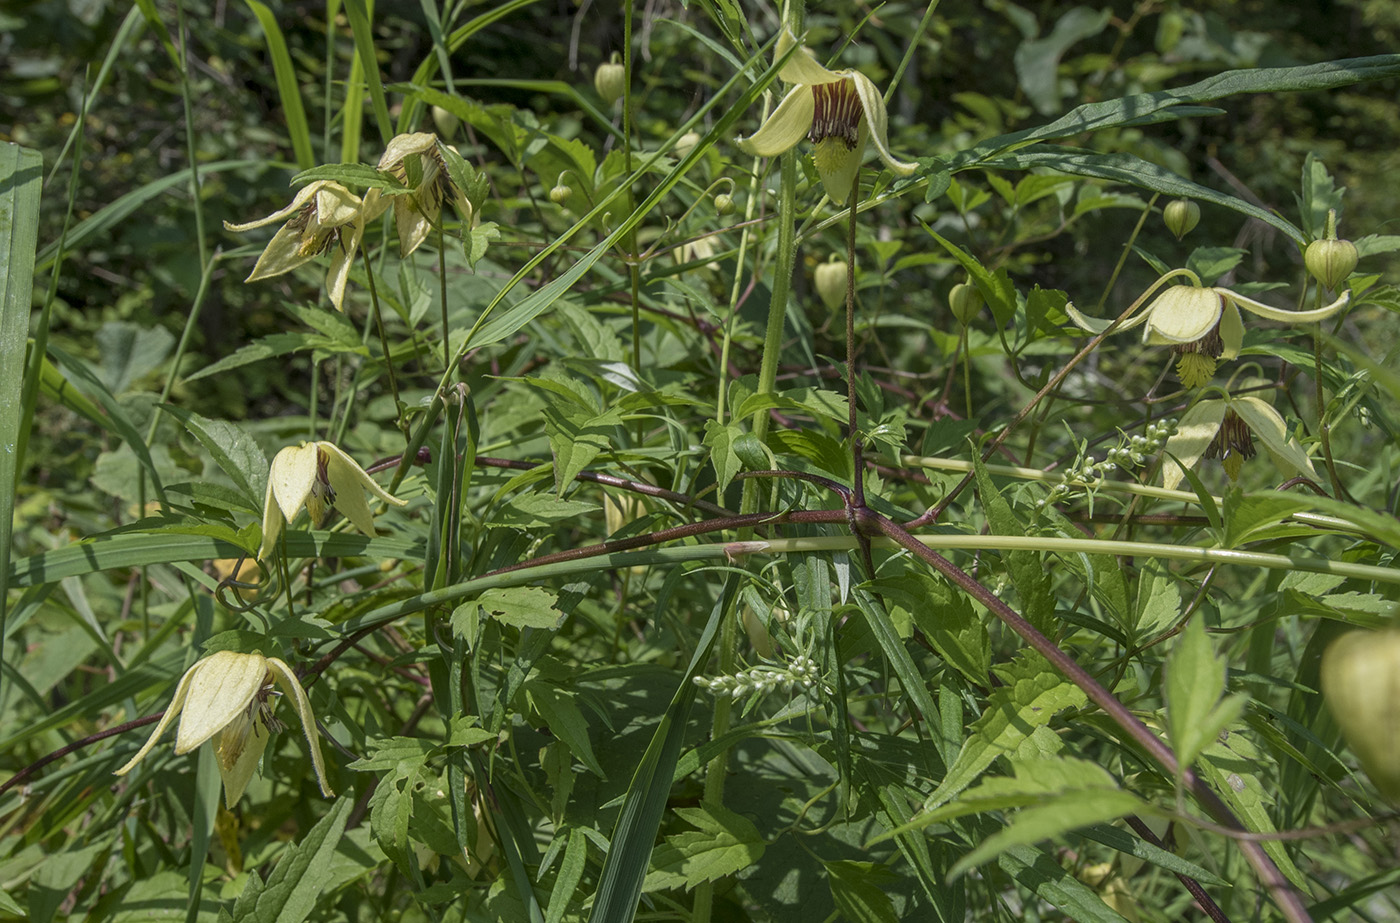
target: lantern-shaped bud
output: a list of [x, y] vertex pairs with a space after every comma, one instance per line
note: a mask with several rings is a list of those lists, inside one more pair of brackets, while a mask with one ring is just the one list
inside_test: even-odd
[[1351, 750], [1355, 753], [1363, 769], [1383, 795], [1393, 803], [1400, 804], [1400, 627], [1379, 631], [1358, 630], [1346, 633], [1332, 642], [1323, 655], [1320, 676], [1324, 699]]
[[847, 290], [849, 269], [847, 262], [834, 256], [831, 260], [817, 267], [814, 274], [815, 287], [820, 298], [829, 310], [835, 311], [845, 303]]
[[735, 208], [733, 198], [730, 194], [722, 193], [714, 197], [714, 204], [717, 214], [724, 216], [731, 214]]
[[1314, 278], [1328, 289], [1335, 291], [1356, 267], [1359, 257], [1357, 248], [1350, 240], [1336, 238], [1336, 210], [1329, 210], [1326, 236], [1309, 244], [1305, 251], [1305, 265]]
[[594, 84], [599, 96], [609, 105], [613, 105], [624, 96], [626, 85], [626, 73], [623, 64], [618, 60], [619, 56], [615, 52], [610, 61], [600, 65], [595, 72]]
[[1199, 206], [1193, 201], [1181, 197], [1167, 204], [1163, 210], [1163, 220], [1167, 227], [1179, 241], [1199, 223], [1201, 214]]
[[966, 326], [981, 310], [985, 302], [980, 292], [972, 285], [964, 282], [954, 285], [950, 291], [948, 300], [951, 311], [961, 325]]
[[562, 173], [555, 186], [551, 188], [548, 194], [549, 199], [556, 205], [562, 205], [573, 195], [573, 189], [565, 183]]
[[431, 115], [439, 137], [448, 142], [454, 137], [457, 130], [460, 126], [461, 119], [446, 109], [438, 106], [431, 106]]

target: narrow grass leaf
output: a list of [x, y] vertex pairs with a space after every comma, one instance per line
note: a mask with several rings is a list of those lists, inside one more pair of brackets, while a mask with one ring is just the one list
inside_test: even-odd
[[244, 0], [263, 29], [287, 128], [298, 165], [304, 170], [312, 167], [315, 163], [308, 124], [294, 66], [285, 39], [273, 13], [266, 5], [256, 0]]

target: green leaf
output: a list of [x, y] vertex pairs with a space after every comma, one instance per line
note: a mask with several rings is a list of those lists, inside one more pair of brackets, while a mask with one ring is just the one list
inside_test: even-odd
[[676, 808], [676, 815], [700, 830], [671, 835], [653, 854], [653, 869], [646, 877], [644, 889], [659, 889], [681, 887], [690, 890], [704, 882], [714, 881], [742, 870], [756, 863], [764, 852], [765, 843], [752, 822], [719, 804], [703, 801], [698, 808]]
[[1075, 43], [1099, 34], [1107, 24], [1111, 16], [1110, 9], [1094, 10], [1083, 6], [1072, 8], [1061, 16], [1048, 36], [1023, 42], [1016, 50], [1013, 58], [1021, 87], [1031, 101], [1042, 114], [1049, 114], [1060, 108], [1061, 97], [1058, 70], [1061, 57]]
[[526, 687], [532, 702], [555, 736], [566, 744], [575, 757], [599, 778], [607, 778], [595, 757], [589, 737], [587, 723], [572, 694], [551, 683], [536, 681], [528, 683]]
[[500, 237], [500, 230], [496, 222], [484, 222], [471, 228], [464, 242], [464, 253], [470, 267], [474, 270], [479, 261], [485, 256], [491, 242]]
[[163, 327], [143, 328], [128, 321], [105, 322], [95, 335], [101, 360], [100, 378], [112, 394], [119, 395], [126, 391], [134, 381], [154, 370], [165, 360], [175, 342], [174, 336]]
[[586, 866], [588, 850], [588, 837], [581, 828], [570, 828], [567, 844], [558, 875], [551, 891], [545, 923], [562, 923]]
[[234, 905], [233, 915], [235, 922], [252, 921], [259, 923], [301, 923], [309, 917], [328, 880], [325, 874], [335, 860], [335, 853], [354, 803], [354, 797], [342, 797], [335, 802], [328, 813], [297, 842], [286, 849], [261, 890], [250, 898], [247, 890]]
[[[1005, 559], [1019, 598], [1022, 615], [1044, 634], [1051, 635], [1055, 633], [1054, 616], [1055, 604], [1049, 571], [1043, 563], [1041, 554], [1033, 551], [1010, 551], [1005, 553]], [[980, 459], [980, 454], [975, 454], [974, 467], [979, 497], [986, 513], [988, 524], [994, 534], [1024, 537], [1026, 532], [1011, 506], [998, 490]]]
[[965, 595], [955, 592], [945, 583], [926, 574], [908, 573], [903, 575], [881, 578], [870, 585], [871, 590], [885, 599], [891, 610], [891, 615], [913, 621], [943, 658], [974, 684], [985, 685], [990, 669], [990, 636]]
[[195, 436], [234, 483], [253, 509], [260, 509], [265, 496], [269, 465], [262, 449], [246, 431], [236, 424], [225, 421], [210, 420], [186, 409], [167, 404], [161, 408], [181, 421], [189, 432]]
[[[558, 595], [546, 588], [537, 586], [487, 589], [475, 601], [486, 614], [500, 622], [520, 628], [535, 628], [549, 630], [557, 628], [564, 614], [558, 609]], [[453, 627], [457, 628], [455, 613]]]
[[357, 345], [352, 347], [318, 334], [295, 332], [268, 335], [240, 348], [230, 355], [185, 377], [182, 382], [188, 383], [219, 374], [265, 359], [300, 351], [319, 349], [332, 353], [353, 353], [368, 357], [368, 350]]
[[1293, 514], [1309, 508], [1310, 504], [1307, 499], [1277, 492], [1246, 494], [1236, 487], [1227, 492], [1223, 500], [1224, 542], [1223, 547], [1231, 549], [1239, 547], [1258, 533], [1281, 523]]
[[856, 587], [852, 595], [877, 641], [881, 651], [898, 678], [904, 695], [917, 712], [916, 720], [921, 720], [933, 727], [937, 727], [939, 723], [939, 712], [929, 692], [928, 683], [917, 668], [884, 607], [865, 587]]
[[1056, 857], [1034, 846], [1016, 845], [1006, 850], [998, 858], [999, 867], [1020, 885], [1058, 909], [1077, 923], [1129, 923], [1121, 915], [1107, 906], [1095, 891], [1080, 881], [1061, 865]]
[[899, 923], [900, 919], [889, 896], [882, 887], [892, 884], [899, 878], [884, 866], [871, 862], [844, 860], [823, 861], [833, 899], [843, 919], [852, 923]]
[[565, 500], [543, 493], [528, 493], [515, 496], [492, 512], [485, 525], [525, 529], [538, 528], [581, 517], [599, 510], [598, 504], [580, 500]]
[[622, 415], [616, 408], [596, 415], [573, 404], [553, 400], [544, 411], [546, 429], [555, 463], [555, 479], [557, 496], [561, 497], [565, 489], [573, 484], [574, 478], [600, 454], [611, 447], [615, 435], [615, 428], [622, 424]]
[[710, 448], [710, 459], [715, 471], [718, 491], [722, 495], [737, 473], [742, 470], [742, 463], [735, 449], [735, 442], [746, 433], [740, 425], [733, 423], [723, 424], [716, 420], [706, 420], [705, 425], [704, 445]]
[[[1081, 707], [1087, 700], [1084, 692], [1054, 671], [1037, 655], [1023, 655], [1007, 668], [1006, 685], [990, 693], [987, 709], [974, 724], [955, 761], [938, 787], [925, 801], [926, 812], [946, 803], [973, 782], [998, 756], [1011, 756], [1035, 728], [1048, 724], [1058, 712], [1066, 708]], [[921, 815], [914, 823], [922, 826], [928, 824]]]
[[395, 737], [368, 739], [366, 755], [348, 765], [349, 770], [365, 772], [393, 770], [424, 765], [429, 757], [437, 752], [438, 746], [434, 742], [421, 738]]
[[1188, 767], [1214, 736], [1207, 726], [1209, 717], [1225, 689], [1225, 664], [1216, 657], [1201, 616], [1191, 619], [1179, 636], [1166, 665], [1166, 692], [1169, 732], [1181, 767]]
[[[9, 627], [5, 617], [8, 606], [17, 469], [23, 458], [38, 382], [25, 382], [25, 354], [34, 294], [32, 285], [42, 180], [42, 157], [38, 152], [12, 144], [0, 144], [0, 626]], [[0, 659], [4, 654], [3, 641], [0, 637]], [[32, 363], [35, 375], [40, 362]]]

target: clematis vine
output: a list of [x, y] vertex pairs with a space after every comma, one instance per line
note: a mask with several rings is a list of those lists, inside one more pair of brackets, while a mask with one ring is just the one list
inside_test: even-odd
[[1219, 458], [1230, 480], [1236, 480], [1244, 462], [1256, 456], [1255, 437], [1262, 443], [1280, 470], [1316, 479], [1317, 473], [1308, 455], [1288, 431], [1284, 420], [1272, 406], [1258, 397], [1227, 397], [1199, 401], [1182, 416], [1173, 435], [1166, 440], [1163, 468], [1163, 487], [1175, 489], [1184, 478], [1183, 466], [1192, 469], [1203, 459]]
[[307, 740], [320, 791], [329, 798], [333, 793], [327, 782], [317, 726], [308, 697], [291, 668], [279, 658], [266, 658], [260, 653], [220, 651], [196, 662], [181, 678], [169, 707], [144, 745], [131, 760], [114, 772], [125, 776], [145, 758], [175, 719], [180, 718], [174, 751], [180, 756], [216, 737], [216, 757], [224, 791], [225, 804], [230, 810], [238, 802], [260, 761], [272, 734], [283, 726], [273, 715], [278, 688], [292, 700]]
[[391, 173], [411, 191], [406, 194], [383, 197], [379, 189], [372, 189], [366, 194], [365, 202], [368, 221], [378, 217], [391, 203], [400, 242], [401, 256], [407, 256], [419, 247], [426, 238], [431, 228], [439, 222], [444, 201], [451, 201], [463, 223], [470, 226], [474, 211], [462, 190], [452, 181], [437, 135], [430, 132], [399, 134], [391, 140], [377, 165], [379, 170]]
[[[1321, 321], [1341, 310], [1348, 302], [1351, 293], [1345, 292], [1331, 304], [1311, 310], [1296, 311], [1272, 307], [1222, 287], [1205, 287], [1190, 270], [1176, 270], [1161, 277], [1141, 300], [1175, 275], [1187, 275], [1191, 284], [1170, 286], [1149, 303], [1146, 308], [1129, 316], [1114, 330], [1119, 333], [1145, 324], [1143, 342], [1152, 345], [1170, 344], [1179, 356], [1177, 367], [1178, 376], [1186, 387], [1199, 387], [1208, 382], [1214, 373], [1217, 360], [1236, 358], [1242, 343], [1244, 330], [1239, 308], [1272, 320], [1301, 324]], [[1067, 303], [1066, 310], [1074, 324], [1094, 334], [1102, 333], [1112, 324], [1113, 320], [1090, 318]]]
[[284, 222], [264, 250], [245, 282], [252, 282], [286, 273], [327, 252], [331, 252], [331, 262], [326, 277], [326, 289], [331, 301], [338, 310], [342, 310], [347, 281], [352, 262], [363, 238], [366, 216], [363, 200], [338, 182], [319, 180], [308, 184], [296, 193], [291, 204], [263, 218], [243, 224], [224, 222], [226, 230], [243, 232], [280, 221]]
[[[917, 165], [897, 160], [889, 150], [887, 136], [887, 109], [881, 94], [870, 79], [853, 70], [832, 71], [821, 65], [804, 46], [790, 55], [778, 74], [783, 81], [794, 85], [756, 133], [736, 142], [739, 149], [754, 156], [773, 156], [789, 150], [807, 136], [815, 146], [813, 160], [827, 194], [836, 205], [844, 205], [850, 196], [868, 142], [872, 142], [880, 158], [890, 170], [901, 176], [911, 175]], [[785, 28], [775, 48], [775, 60], [781, 60], [799, 41]]]
[[329, 508], [336, 508], [362, 532], [371, 536], [376, 534], [372, 515], [364, 494], [365, 489], [383, 502], [402, 507], [407, 502], [391, 495], [382, 488], [347, 454], [332, 442], [318, 441], [282, 449], [275, 457], [271, 466], [264, 507], [262, 543], [257, 554], [258, 560], [265, 560], [275, 547], [285, 523], [292, 520], [304, 506], [313, 524], [320, 524]]

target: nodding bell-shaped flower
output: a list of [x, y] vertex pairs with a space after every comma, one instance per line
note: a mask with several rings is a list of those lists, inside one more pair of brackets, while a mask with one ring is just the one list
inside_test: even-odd
[[391, 200], [400, 243], [401, 256], [407, 256], [420, 246], [433, 226], [439, 222], [444, 201], [451, 201], [464, 223], [470, 224], [474, 212], [464, 193], [451, 180], [437, 134], [425, 132], [398, 135], [391, 140], [377, 165], [379, 170], [391, 173], [411, 191], [405, 194], [385, 197], [376, 188], [366, 194], [365, 203], [368, 221], [378, 216], [389, 206]]
[[[754, 156], [773, 156], [789, 150], [807, 136], [815, 145], [814, 162], [828, 196], [835, 204], [844, 206], [850, 195], [868, 142], [872, 142], [886, 166], [901, 177], [913, 173], [917, 165], [897, 160], [889, 150], [887, 138], [887, 109], [881, 94], [870, 79], [853, 70], [832, 71], [819, 64], [806, 48], [798, 48], [780, 69], [780, 79], [794, 85], [756, 133], [736, 142], [739, 149]], [[781, 60], [799, 41], [785, 28], [775, 48], [775, 60]]]
[[[1142, 310], [1124, 320], [1114, 331], [1119, 333], [1145, 324], [1143, 342], [1150, 345], [1171, 345], [1179, 355], [1178, 374], [1185, 386], [1194, 387], [1204, 385], [1213, 375], [1217, 359], [1234, 359], [1242, 344], [1244, 330], [1239, 308], [1269, 319], [1299, 324], [1321, 321], [1342, 309], [1348, 302], [1351, 293], [1345, 292], [1332, 304], [1312, 310], [1296, 311], [1271, 307], [1225, 288], [1186, 284], [1169, 286]], [[1068, 303], [1065, 308], [1073, 323], [1090, 333], [1099, 334], [1108, 329], [1112, 320], [1088, 318]]]
[[346, 286], [351, 265], [362, 240], [366, 218], [363, 200], [339, 183], [322, 180], [312, 182], [298, 191], [290, 205], [264, 218], [242, 224], [223, 222], [227, 231], [242, 232], [280, 221], [284, 222], [264, 250], [245, 282], [252, 282], [286, 273], [329, 251], [332, 257], [325, 284], [330, 299], [338, 310], [342, 310]]
[[181, 678], [169, 707], [142, 748], [114, 774], [126, 775], [144, 759], [176, 717], [180, 717], [174, 751], [180, 756], [216, 737], [216, 755], [227, 807], [231, 810], [241, 797], [266, 748], [272, 732], [283, 727], [273, 714], [279, 689], [293, 701], [308, 743], [320, 790], [327, 797], [334, 795], [327, 782], [319, 741], [319, 732], [307, 695], [291, 668], [281, 659], [222, 650], [196, 662]]
[[329, 508], [336, 508], [362, 532], [370, 536], [376, 535], [372, 514], [364, 495], [366, 489], [383, 502], [402, 507], [406, 502], [387, 493], [347, 454], [333, 443], [318, 441], [281, 449], [272, 462], [265, 500], [262, 543], [256, 557], [261, 561], [271, 554], [286, 522], [291, 521], [302, 507], [306, 508], [313, 524], [319, 525]]
[[1280, 470], [1316, 479], [1317, 473], [1309, 457], [1288, 432], [1284, 420], [1272, 406], [1257, 396], [1201, 400], [1188, 410], [1180, 420], [1175, 433], [1167, 439], [1164, 450], [1181, 464], [1166, 456], [1163, 463], [1163, 487], [1175, 489], [1185, 477], [1181, 466], [1193, 468], [1203, 459], [1219, 458], [1231, 481], [1237, 479], [1244, 461], [1256, 455], [1254, 439], [1259, 438]]

